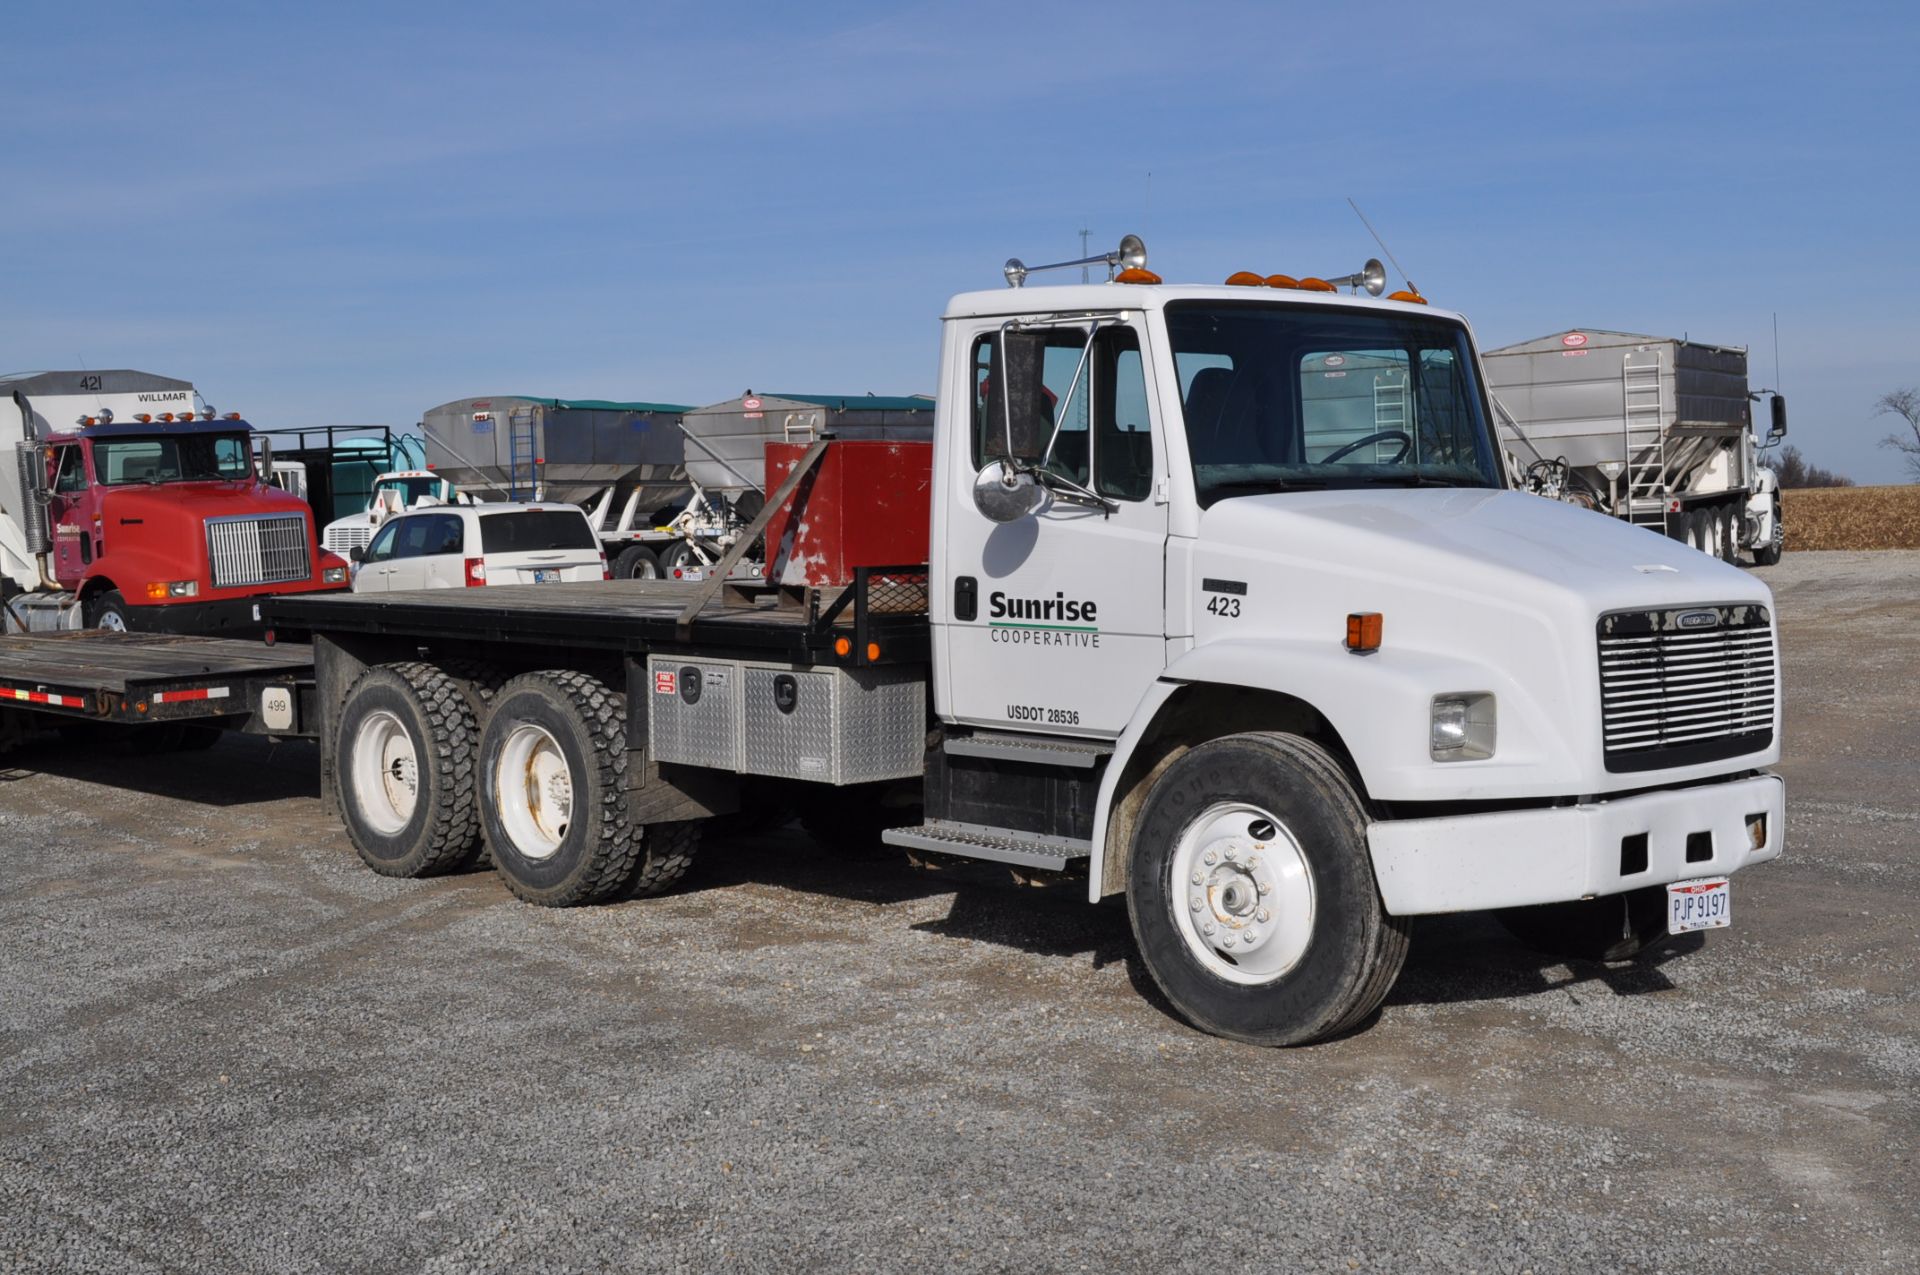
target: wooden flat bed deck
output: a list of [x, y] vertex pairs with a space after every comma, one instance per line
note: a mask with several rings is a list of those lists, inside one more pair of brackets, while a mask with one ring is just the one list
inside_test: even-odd
[[[268, 646], [262, 642], [189, 636], [92, 631], [0, 635], [0, 686], [26, 692], [53, 688], [119, 696], [137, 695], [151, 688], [231, 678], [310, 675], [313, 661], [308, 647], [297, 644]], [[10, 697], [0, 693], [0, 705]]]

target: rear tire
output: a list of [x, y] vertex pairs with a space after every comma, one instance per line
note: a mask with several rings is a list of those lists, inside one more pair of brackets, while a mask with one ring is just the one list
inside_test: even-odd
[[1312, 741], [1286, 734], [1247, 732], [1198, 745], [1167, 767], [1147, 795], [1135, 836], [1127, 902], [1137, 945], [1154, 981], [1185, 1020], [1216, 1035], [1267, 1046], [1307, 1044], [1349, 1030], [1379, 1006], [1399, 973], [1410, 941], [1408, 921], [1385, 914], [1365, 838], [1366, 815], [1351, 782], [1328, 753]]
[[344, 823], [360, 857], [375, 872], [392, 877], [417, 878], [456, 870], [470, 863], [480, 847], [475, 808], [477, 734], [473, 710], [459, 686], [437, 667], [408, 661], [371, 668], [347, 692], [336, 739], [337, 773]]
[[659, 579], [661, 574], [660, 563], [651, 550], [643, 544], [631, 544], [620, 551], [613, 563], [613, 575], [615, 579]]
[[1667, 935], [1666, 887], [1652, 886], [1600, 898], [1497, 910], [1494, 917], [1522, 944], [1548, 955], [1590, 961], [1626, 960]]
[[643, 828], [630, 823], [625, 778], [628, 765], [624, 696], [580, 671], [557, 670], [525, 674], [506, 683], [494, 697], [480, 741], [481, 823], [495, 867], [511, 891], [528, 902], [553, 907], [589, 904], [623, 893], [655, 895], [684, 875], [698, 841], [698, 825], [676, 824]]
[[1739, 565], [1739, 543], [1741, 519], [1738, 508], [1730, 504], [1721, 506], [1716, 513], [1717, 544], [1720, 558], [1730, 565]]

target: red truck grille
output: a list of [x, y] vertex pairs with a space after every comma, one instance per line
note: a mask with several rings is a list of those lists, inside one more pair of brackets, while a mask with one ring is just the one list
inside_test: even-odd
[[224, 588], [307, 580], [312, 574], [305, 517], [296, 514], [261, 517], [232, 517], [208, 519], [206, 525], [213, 587]]

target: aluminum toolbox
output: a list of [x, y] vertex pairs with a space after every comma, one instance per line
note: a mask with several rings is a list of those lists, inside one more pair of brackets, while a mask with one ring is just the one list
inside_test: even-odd
[[649, 659], [648, 729], [654, 759], [739, 772], [742, 766], [739, 689], [742, 681], [738, 662], [655, 655]]
[[[924, 771], [926, 688], [922, 670], [908, 667], [818, 668], [780, 663], [705, 661], [656, 655], [649, 658], [649, 732], [656, 761], [693, 764], [751, 774], [843, 785], [920, 775]], [[697, 686], [689, 692], [689, 670], [695, 670]]]

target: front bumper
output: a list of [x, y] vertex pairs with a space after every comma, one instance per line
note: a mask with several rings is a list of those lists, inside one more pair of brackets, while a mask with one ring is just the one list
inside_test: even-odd
[[[1784, 780], [1765, 774], [1749, 778], [1571, 806], [1376, 822], [1367, 829], [1369, 846], [1385, 909], [1394, 916], [1454, 912], [1575, 900], [1692, 878], [1725, 875], [1780, 854], [1784, 835]], [[1754, 816], [1765, 816], [1765, 841], [1753, 848], [1747, 826]], [[1699, 851], [1703, 832], [1710, 838], [1711, 857], [1687, 860], [1689, 838]], [[1645, 867], [1637, 872], [1638, 846], [1623, 854], [1624, 840], [1645, 836]]]

